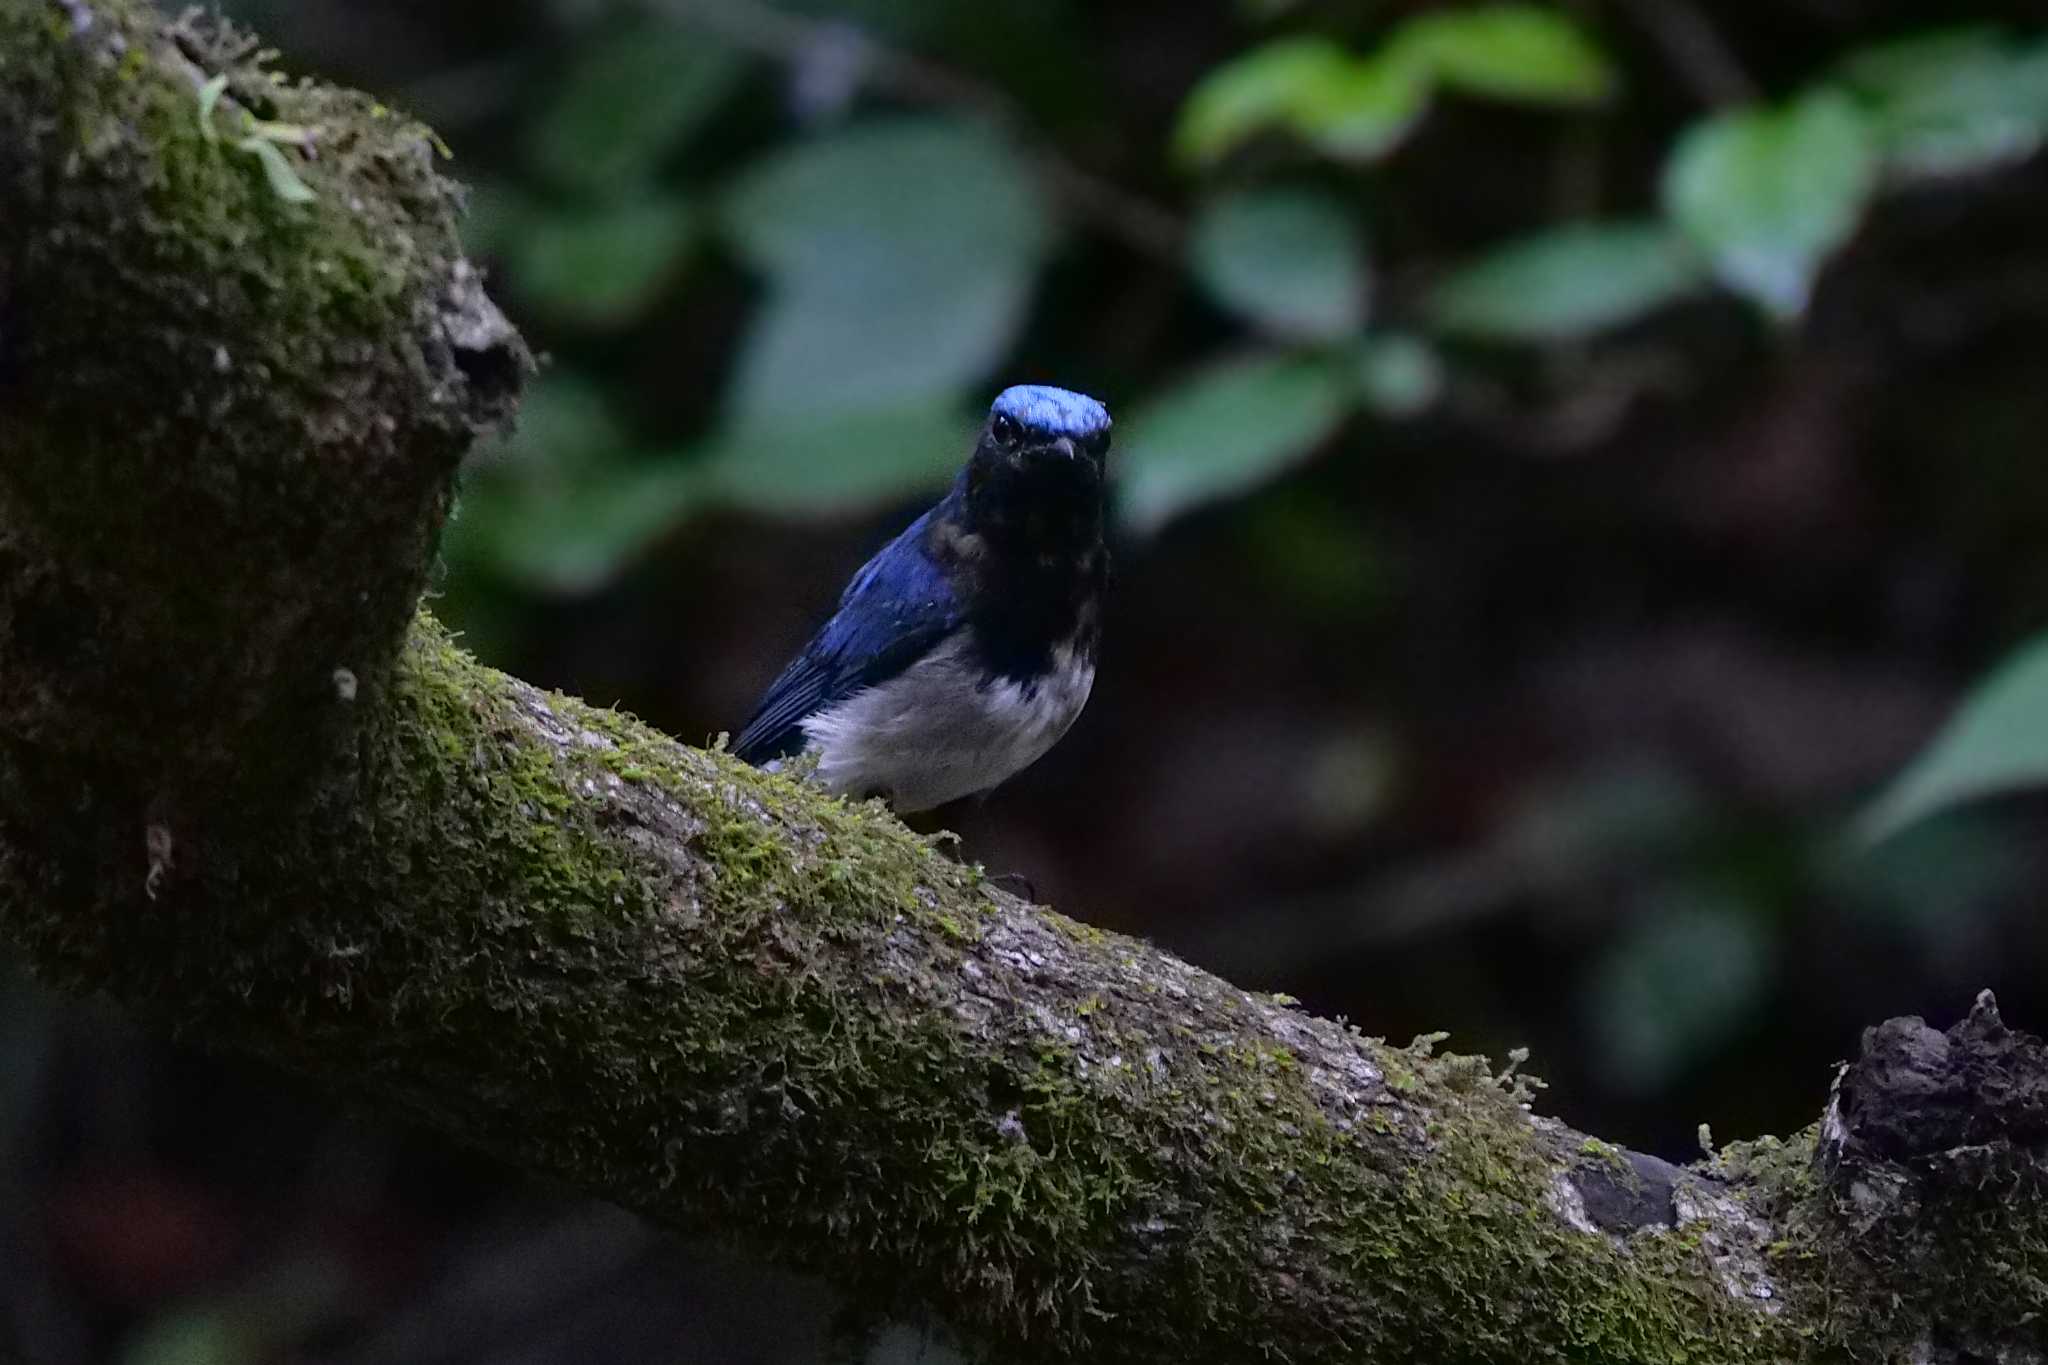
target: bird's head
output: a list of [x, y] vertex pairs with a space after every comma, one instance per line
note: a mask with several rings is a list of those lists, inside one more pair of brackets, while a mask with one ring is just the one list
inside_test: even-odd
[[1082, 493], [1099, 496], [1103, 483], [1112, 423], [1106, 408], [1097, 400], [1068, 390], [1027, 384], [1006, 389], [997, 397], [984, 423], [967, 470], [969, 497], [1014, 497], [1036, 492], [1052, 495]]

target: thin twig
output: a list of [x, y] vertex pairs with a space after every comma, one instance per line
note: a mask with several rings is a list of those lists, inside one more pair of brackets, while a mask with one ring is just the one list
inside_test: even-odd
[[1030, 149], [1038, 174], [1056, 196], [1077, 214], [1096, 223], [1145, 256], [1177, 263], [1186, 229], [1175, 215], [1067, 159], [1037, 134], [1027, 110], [1005, 91], [928, 60], [877, 41], [871, 34], [842, 23], [800, 16], [754, 0], [642, 0], [646, 7], [660, 16], [711, 33], [734, 47], [798, 69], [825, 52], [845, 53], [851, 48], [859, 83], [906, 100], [967, 110], [1006, 132]]

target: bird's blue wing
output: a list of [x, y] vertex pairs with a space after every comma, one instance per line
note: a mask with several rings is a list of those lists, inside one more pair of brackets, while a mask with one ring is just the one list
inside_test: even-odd
[[758, 764], [799, 751], [805, 741], [801, 721], [861, 689], [889, 680], [920, 659], [961, 624], [963, 613], [947, 576], [924, 549], [931, 513], [927, 513], [867, 562], [848, 585], [835, 614], [771, 686], [731, 749], [743, 761]]

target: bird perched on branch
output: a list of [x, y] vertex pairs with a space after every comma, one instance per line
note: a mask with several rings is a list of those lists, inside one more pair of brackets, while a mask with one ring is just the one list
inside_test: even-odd
[[1101, 402], [1052, 386], [1018, 386], [996, 398], [967, 463], [946, 495], [863, 566], [843, 592], [837, 611], [770, 687], [733, 749], [745, 761], [765, 766], [800, 753], [815, 753], [817, 779], [832, 793], [886, 797], [899, 812], [917, 811], [991, 790], [1042, 756], [1071, 726], [1086, 702], [1094, 677], [1109, 564], [1104, 540], [1105, 468], [1112, 422]]

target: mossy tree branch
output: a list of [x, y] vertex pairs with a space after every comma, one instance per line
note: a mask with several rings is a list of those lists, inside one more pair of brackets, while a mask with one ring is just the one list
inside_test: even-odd
[[[2048, 1283], [2048, 1054], [1984, 1002], [1946, 1036], [1904, 1020], [1876, 1029], [1814, 1130], [1681, 1171], [1533, 1117], [1519, 1085], [1475, 1060], [1391, 1047], [993, 891], [876, 808], [851, 807], [477, 666], [413, 611], [462, 449], [506, 409], [526, 359], [463, 265], [428, 135], [354, 95], [275, 83], [219, 32], [167, 24], [139, 0], [0, 0], [0, 932], [51, 981], [111, 995], [188, 1037], [257, 1054], [678, 1227], [723, 1233], [830, 1276], [888, 1312], [935, 1315], [999, 1357], [1051, 1361], [1814, 1361], [1840, 1358], [2041, 1361]], [[254, 159], [199, 131], [200, 92], [225, 73], [224, 121], [246, 116], [313, 129], [313, 158], [290, 152], [314, 202], [282, 199]]]

